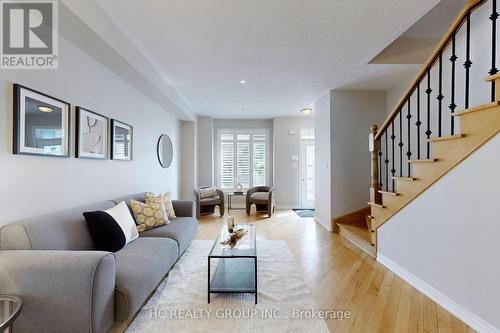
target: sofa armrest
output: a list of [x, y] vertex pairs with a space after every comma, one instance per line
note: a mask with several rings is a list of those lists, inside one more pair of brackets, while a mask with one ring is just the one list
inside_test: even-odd
[[80, 332], [105, 332], [111, 327], [114, 321], [115, 261], [114, 255], [108, 252], [92, 251], [52, 251], [6, 250], [0, 252], [0, 294], [11, 294], [20, 296], [23, 302], [23, 307], [19, 316], [13, 324], [13, 331], [26, 332], [33, 331], [34, 327], [39, 332], [74, 332], [76, 328]]
[[176, 216], [181, 217], [194, 217], [194, 203], [193, 201], [185, 200], [172, 200], [173, 206]]

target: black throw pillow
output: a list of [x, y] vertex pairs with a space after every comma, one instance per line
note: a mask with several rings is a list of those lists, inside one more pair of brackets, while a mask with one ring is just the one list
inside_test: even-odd
[[84, 212], [83, 215], [85, 219], [95, 246], [96, 250], [100, 251], [117, 252], [125, 246], [126, 242], [126, 238], [120, 226], [111, 215], [104, 211], [96, 211], [92, 212]]

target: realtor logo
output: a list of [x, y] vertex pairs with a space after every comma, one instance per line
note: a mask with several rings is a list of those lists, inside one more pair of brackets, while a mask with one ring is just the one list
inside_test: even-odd
[[58, 4], [56, 0], [24, 1], [1, 0], [1, 12], [0, 16], [2, 20], [1, 29], [1, 57], [0, 68], [9, 69], [56, 69], [58, 65], [58, 35], [57, 31], [58, 25]]

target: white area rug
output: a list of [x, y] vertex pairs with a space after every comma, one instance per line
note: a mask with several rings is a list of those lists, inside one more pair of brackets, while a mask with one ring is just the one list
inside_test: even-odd
[[298, 266], [293, 257], [285, 241], [274, 241], [258, 240], [258, 305], [254, 304], [254, 294], [212, 294], [211, 303], [207, 304], [207, 256], [214, 241], [195, 241], [178, 262], [150, 300], [141, 311], [126, 333], [155, 332], [229, 332], [233, 333], [250, 332], [312, 332], [316, 333], [329, 332], [323, 319], [309, 316], [318, 308], [304, 282]]

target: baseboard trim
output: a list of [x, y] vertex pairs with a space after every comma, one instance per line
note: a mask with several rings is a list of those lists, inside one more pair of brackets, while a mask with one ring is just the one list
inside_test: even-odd
[[392, 261], [380, 253], [377, 253], [377, 261], [383, 265], [408, 283], [425, 295], [472, 328], [473, 329], [478, 332], [485, 333], [500, 333], [500, 330], [470, 311], [443, 294], [414, 275]]

